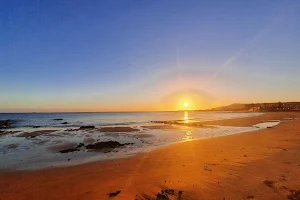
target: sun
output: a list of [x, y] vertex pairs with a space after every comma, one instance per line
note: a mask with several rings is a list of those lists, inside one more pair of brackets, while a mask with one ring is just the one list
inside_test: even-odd
[[189, 104], [188, 102], [184, 102], [183, 106], [186, 108], [190, 105]]

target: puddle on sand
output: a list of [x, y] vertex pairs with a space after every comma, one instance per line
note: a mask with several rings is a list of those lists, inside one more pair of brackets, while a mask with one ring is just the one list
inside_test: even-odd
[[273, 127], [279, 124], [281, 121], [277, 120], [273, 120], [271, 121], [265, 122], [254, 125], [254, 127], [263, 128]]

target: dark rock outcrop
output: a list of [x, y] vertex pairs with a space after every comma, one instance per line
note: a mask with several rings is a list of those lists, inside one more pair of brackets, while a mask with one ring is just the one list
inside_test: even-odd
[[157, 200], [169, 200], [168, 196], [165, 194], [157, 194], [156, 199]]
[[99, 150], [107, 148], [111, 148], [111, 149], [127, 145], [130, 145], [134, 143], [128, 143], [122, 144], [116, 141], [109, 141], [107, 142], [98, 142], [93, 144], [85, 145], [86, 149], [90, 149]]
[[289, 200], [300, 200], [300, 191], [298, 190], [290, 190], [290, 195], [287, 196]]
[[92, 144], [91, 144], [84, 146], [84, 143], [79, 143], [76, 147], [75, 145], [72, 147], [68, 147], [65, 149], [58, 151], [61, 153], [67, 153], [71, 152], [80, 151], [80, 148], [85, 147], [86, 149], [95, 150], [105, 150], [104, 154], [105, 153], [107, 153], [111, 152], [112, 149], [123, 146], [127, 145], [131, 145], [134, 143], [126, 143], [122, 144], [116, 141], [110, 141], [106, 142], [99, 142]]
[[74, 148], [77, 148], [75, 149], [80, 148], [84, 146], [84, 143], [81, 143]]
[[0, 120], [0, 129], [3, 128], [8, 128], [12, 125], [14, 121], [12, 120]]
[[58, 121], [62, 121], [64, 119], [58, 118], [52, 120]]
[[96, 127], [94, 126], [90, 126], [92, 125], [88, 126], [81, 126], [80, 129], [92, 129]]
[[135, 132], [139, 131], [139, 129], [128, 127], [104, 127], [100, 128], [100, 131], [103, 132]]
[[1, 131], [0, 129], [0, 136], [9, 135], [10, 134], [14, 134], [19, 132], [21, 131]]
[[64, 123], [60, 123], [63, 124], [68, 124], [68, 122], [62, 122]]
[[166, 189], [165, 188], [164, 193], [172, 195], [174, 195], [175, 191], [172, 189]]
[[19, 147], [19, 144], [17, 143], [13, 143], [15, 144], [10, 144], [5, 146], [6, 148], [11, 149], [15, 149]]
[[67, 153], [72, 152], [79, 151], [79, 149], [73, 148], [69, 149], [65, 149], [58, 152], [63, 153]]
[[31, 137], [31, 138], [46, 134], [48, 134], [56, 131], [58, 130], [38, 130], [40, 131], [27, 132], [21, 133], [23, 134], [18, 135], [18, 137]]
[[121, 190], [118, 190], [118, 191], [106, 194], [110, 197], [108, 198], [110, 198], [114, 197], [120, 194], [121, 192]]

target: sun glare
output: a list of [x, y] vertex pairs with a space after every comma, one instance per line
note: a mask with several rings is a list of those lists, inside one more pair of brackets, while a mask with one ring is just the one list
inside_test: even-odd
[[188, 117], [188, 112], [186, 110], [184, 113], [184, 119], [185, 123], [188, 123], [189, 118]]
[[190, 105], [189, 104], [188, 102], [184, 102], [183, 106], [186, 108]]

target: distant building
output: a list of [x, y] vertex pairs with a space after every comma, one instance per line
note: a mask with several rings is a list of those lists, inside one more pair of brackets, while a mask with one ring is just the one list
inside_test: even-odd
[[259, 107], [253, 107], [251, 108], [247, 111], [253, 112], [257, 112], [261, 110], [261, 108]]

